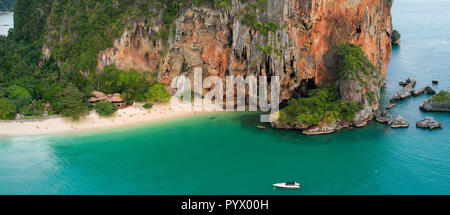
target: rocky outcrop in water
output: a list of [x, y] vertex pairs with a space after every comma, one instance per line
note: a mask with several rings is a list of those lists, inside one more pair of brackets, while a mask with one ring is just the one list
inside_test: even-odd
[[448, 104], [442, 104], [431, 101], [429, 102], [425, 102], [421, 107], [420, 105], [420, 110], [427, 112], [450, 112], [450, 105]]
[[404, 128], [409, 127], [409, 125], [410, 123], [401, 116], [400, 115], [392, 122], [391, 127], [394, 128]]
[[425, 93], [430, 94], [434, 94], [437, 92], [429, 86], [427, 86], [427, 87], [419, 89], [420, 90], [415, 90], [411, 91], [412, 96], [417, 96], [421, 95]]
[[334, 133], [335, 132], [345, 128], [350, 128], [351, 126], [349, 122], [347, 121], [336, 121], [338, 122], [334, 122], [322, 123], [318, 125], [313, 126], [307, 129], [302, 131], [303, 134], [310, 135], [318, 135]]
[[420, 110], [427, 112], [450, 112], [450, 92], [448, 91], [442, 91], [440, 92], [424, 102], [422, 106], [420, 106]]
[[428, 102], [430, 103], [424, 103], [420, 108], [420, 110], [427, 112], [450, 112], [450, 106], [446, 104], [440, 104], [432, 102]]
[[379, 111], [375, 116], [375, 120], [382, 123], [387, 123], [385, 124], [391, 125], [393, 122], [392, 121], [387, 115], [386, 111]]
[[386, 109], [390, 109], [396, 106], [396, 103], [391, 103], [393, 104], [389, 104], [387, 107], [386, 105]]
[[434, 90], [429, 86], [417, 90], [413, 90], [416, 84], [416, 80], [410, 77], [406, 81], [402, 81], [398, 83], [403, 87], [403, 88], [394, 94], [390, 101], [392, 102], [395, 101], [403, 100], [412, 96], [417, 96], [421, 95], [425, 93], [430, 94], [434, 94], [437, 92]]
[[431, 117], [426, 117], [425, 119], [421, 120], [416, 123], [416, 126], [420, 128], [427, 128], [431, 130], [437, 128], [441, 128], [442, 126], [442, 124], [438, 122], [438, 121]]
[[400, 31], [394, 30], [392, 33], [391, 37], [392, 45], [399, 45], [401, 41], [401, 34], [398, 32]]
[[402, 89], [395, 93], [391, 99], [391, 102], [401, 100], [408, 98], [412, 96], [411, 91], [413, 91], [417, 81], [410, 77], [404, 82], [400, 82], [400, 85], [404, 86]]

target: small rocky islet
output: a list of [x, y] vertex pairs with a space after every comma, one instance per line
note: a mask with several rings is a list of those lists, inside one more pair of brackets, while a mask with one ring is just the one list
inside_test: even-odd
[[392, 122], [391, 127], [394, 128], [404, 128], [409, 127], [409, 125], [410, 123], [401, 116], [400, 115]]
[[402, 81], [398, 83], [404, 87], [397, 92], [396, 92], [390, 100], [391, 102], [403, 100], [411, 97], [412, 96], [419, 96], [425, 93], [430, 94], [436, 94], [436, 91], [434, 90], [429, 86], [417, 90], [413, 90], [416, 84], [416, 80], [410, 77], [406, 81]]
[[441, 128], [442, 126], [442, 124], [438, 122], [438, 121], [431, 117], [426, 117], [425, 119], [421, 120], [416, 123], [416, 126], [420, 128], [430, 129], [431, 130], [437, 128]]
[[420, 106], [420, 110], [427, 112], [450, 112], [450, 91], [440, 91], [440, 92], [424, 102], [422, 106]]

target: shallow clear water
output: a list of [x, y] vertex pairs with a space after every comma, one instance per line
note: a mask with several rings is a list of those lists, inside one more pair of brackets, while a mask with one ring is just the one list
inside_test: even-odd
[[[411, 128], [394, 130], [385, 125], [374, 122], [364, 128], [344, 131], [324, 136], [305, 136], [296, 131], [286, 131], [270, 129], [262, 130], [257, 129], [259, 115], [255, 113], [229, 113], [191, 117], [107, 131], [60, 135], [6, 138], [0, 139], [0, 194], [450, 194], [450, 143], [449, 136], [450, 116], [446, 113], [423, 113], [417, 108], [429, 96], [425, 95], [400, 102], [390, 113], [394, 115], [400, 114], [412, 122]], [[418, 80], [417, 87], [427, 86], [435, 78], [441, 83], [433, 88], [439, 90], [450, 89], [450, 15], [448, 11], [450, 2], [437, 0], [427, 1], [396, 0], [393, 9], [393, 21], [395, 28], [400, 30], [402, 37], [402, 46], [394, 48], [388, 73], [387, 86], [383, 93], [383, 104], [387, 103], [391, 95], [399, 89], [398, 82], [412, 76]], [[444, 129], [431, 131], [418, 129], [413, 124], [426, 116], [433, 116], [444, 124]], [[305, 185], [303, 189], [294, 191], [274, 190], [271, 183], [295, 180]]]
[[7, 36], [9, 28], [13, 28], [13, 24], [14, 20], [13, 17], [13, 13], [11, 12], [0, 12], [0, 35]]

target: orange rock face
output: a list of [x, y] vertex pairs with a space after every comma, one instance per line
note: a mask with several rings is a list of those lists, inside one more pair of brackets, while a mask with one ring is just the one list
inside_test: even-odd
[[[251, 75], [264, 76], [279, 75], [281, 79], [281, 99], [287, 99], [297, 96], [305, 83], [314, 83], [320, 86], [334, 78], [337, 60], [336, 47], [343, 42], [356, 44], [362, 47], [366, 55], [385, 77], [391, 53], [390, 37], [392, 30], [390, 7], [388, 1], [381, 0], [267, 0], [267, 11], [257, 11], [256, 15], [259, 19], [277, 23], [282, 27], [274, 33], [272, 32], [266, 37], [256, 30], [241, 23], [239, 12], [247, 5], [234, 0], [232, 10], [218, 9], [204, 6], [200, 7], [192, 6], [184, 11], [176, 21], [176, 33], [170, 35], [168, 44], [164, 46], [162, 41], [155, 39], [160, 27], [157, 21], [144, 21], [133, 23], [132, 27], [127, 29], [121, 37], [115, 41], [114, 46], [101, 52], [98, 59], [98, 70], [107, 65], [114, 64], [121, 69], [134, 68], [159, 72], [159, 81], [168, 86], [175, 76], [182, 74], [192, 78], [194, 68], [199, 67], [203, 68], [203, 78], [212, 75], [223, 77], [229, 75]], [[263, 53], [259, 47], [269, 44], [279, 52]]]

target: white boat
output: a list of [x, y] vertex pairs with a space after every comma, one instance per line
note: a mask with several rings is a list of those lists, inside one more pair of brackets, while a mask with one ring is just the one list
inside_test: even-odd
[[272, 185], [277, 188], [288, 189], [299, 189], [303, 186], [302, 185], [296, 182], [288, 182], [284, 183], [277, 183]]

